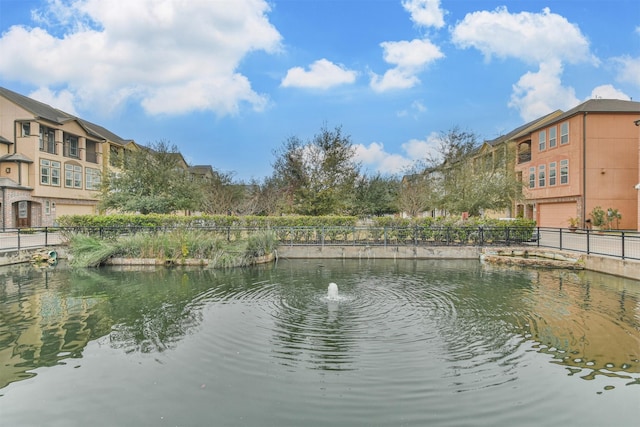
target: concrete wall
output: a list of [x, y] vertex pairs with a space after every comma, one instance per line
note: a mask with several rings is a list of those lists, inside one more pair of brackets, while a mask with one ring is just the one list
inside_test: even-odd
[[[338, 259], [342, 258], [349, 259], [479, 259], [483, 252], [483, 248], [477, 247], [371, 247], [345, 246], [280, 246], [277, 251], [277, 259]], [[580, 253], [569, 253], [583, 260], [585, 269], [632, 279], [640, 280], [640, 261], [630, 260], [623, 260], [610, 257], [591, 255]], [[519, 248], [507, 248], [511, 250]]]
[[599, 272], [632, 279], [640, 280], [640, 261], [622, 260], [619, 259], [592, 255], [582, 255], [585, 263], [585, 269]]
[[402, 246], [396, 247], [389, 246], [385, 247], [337, 246], [283, 246], [278, 247], [277, 254], [278, 259], [286, 258], [291, 259], [337, 259], [341, 258], [360, 259], [439, 259], [479, 259], [482, 249], [478, 247], [406, 247]]

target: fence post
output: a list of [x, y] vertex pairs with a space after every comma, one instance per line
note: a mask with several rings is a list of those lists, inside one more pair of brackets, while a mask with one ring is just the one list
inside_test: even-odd
[[625, 258], [625, 233], [626, 232], [622, 231], [621, 238], [621, 242], [622, 246], [621, 251], [623, 261]]
[[586, 253], [589, 254], [590, 252], [590, 238], [591, 232], [590, 234], [590, 229], [587, 228], [586, 245]]
[[384, 231], [383, 230], [384, 238], [384, 246], [386, 249], [387, 245], [387, 228], [385, 225], [383, 229]]
[[47, 247], [48, 245], [48, 227], [45, 227], [44, 233], [45, 231], [45, 237], [44, 246]]
[[20, 228], [18, 228], [17, 231], [17, 250], [19, 251], [21, 247], [21, 243], [20, 238], [21, 240], [21, 235]]
[[559, 231], [559, 250], [562, 250], [563, 248], [563, 237], [562, 228], [560, 228]]

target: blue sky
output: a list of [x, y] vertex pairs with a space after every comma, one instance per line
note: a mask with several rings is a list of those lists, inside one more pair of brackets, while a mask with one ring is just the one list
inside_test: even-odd
[[291, 135], [308, 141], [323, 127], [341, 126], [351, 138], [365, 172], [399, 173], [433, 149], [434, 136], [455, 126], [477, 133], [483, 139], [491, 139], [556, 109], [566, 110], [594, 97], [640, 100], [640, 3], [636, 0], [549, 0], [543, 1], [417, 0], [0, 0], [0, 85], [102, 125], [124, 138], [144, 144], [164, 139], [176, 144], [190, 165], [207, 164], [223, 172], [233, 172], [237, 180], [261, 179], [272, 173], [273, 152]]

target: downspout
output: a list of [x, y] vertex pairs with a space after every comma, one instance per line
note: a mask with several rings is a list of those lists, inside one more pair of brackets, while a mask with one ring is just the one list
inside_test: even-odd
[[2, 230], [5, 231], [6, 227], [6, 215], [5, 213], [6, 211], [5, 198], [6, 200], [5, 195], [6, 187], [2, 187]]
[[14, 133], [13, 131], [14, 137], [14, 142], [13, 140], [14, 146], [14, 154], [17, 154], [17, 123], [23, 121], [15, 119], [17, 120], [14, 120]]
[[585, 222], [587, 213], [586, 210], [587, 186], [587, 179], [586, 162], [587, 158], [586, 151], [586, 121], [588, 112], [584, 112], [583, 119], [583, 151], [582, 155], [583, 159], [582, 177], [583, 183], [582, 182], [583, 187], [582, 192], [583, 195], [582, 200], [582, 226], [584, 229], [586, 225]]

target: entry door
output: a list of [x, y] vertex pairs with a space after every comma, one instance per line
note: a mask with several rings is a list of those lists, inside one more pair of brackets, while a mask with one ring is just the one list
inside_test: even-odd
[[16, 203], [16, 219], [15, 223], [18, 228], [31, 227], [31, 202], [25, 201], [20, 201]]

